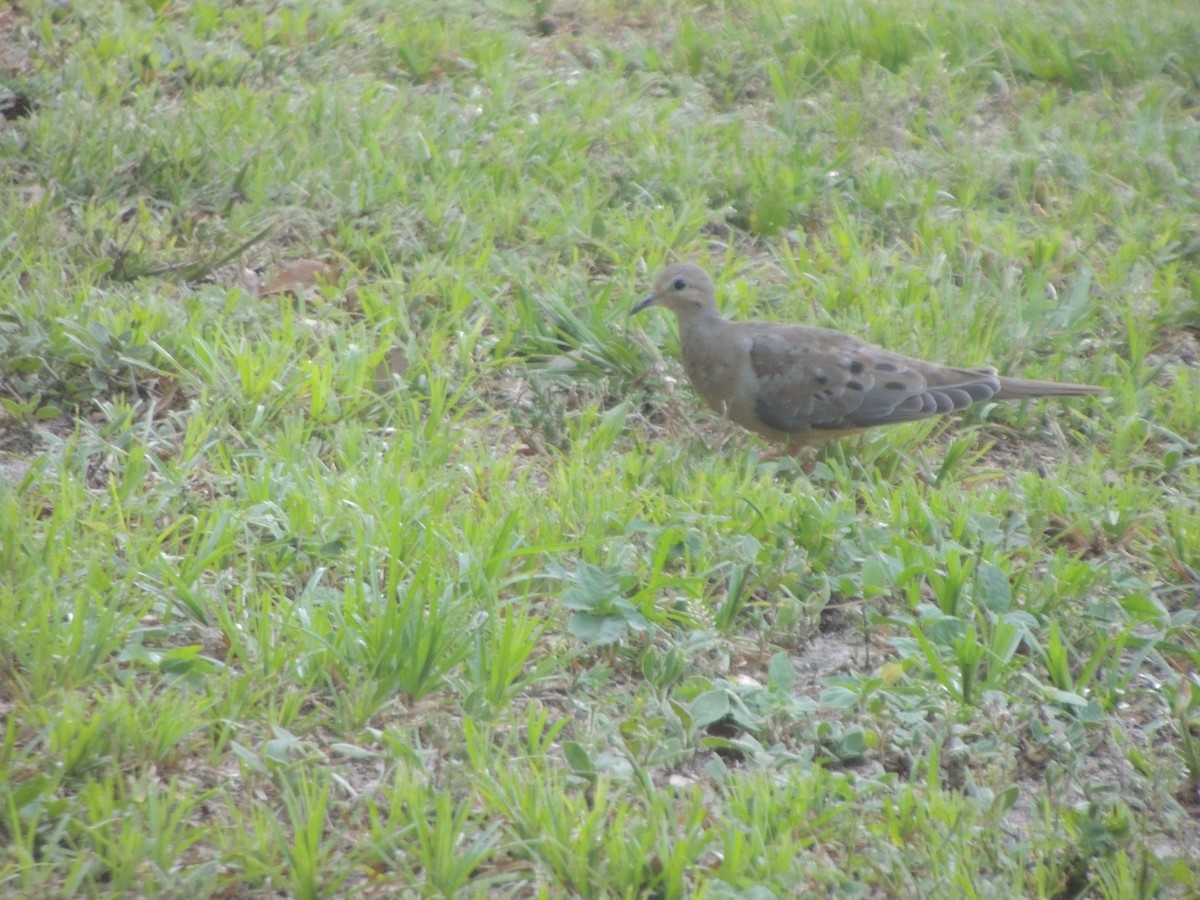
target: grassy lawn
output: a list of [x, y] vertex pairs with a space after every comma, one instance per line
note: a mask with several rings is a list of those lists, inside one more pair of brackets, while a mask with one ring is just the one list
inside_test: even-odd
[[[1195, 897], [1200, 884], [1200, 19], [1190, 2], [898, 0], [283, 2], [29, 0], [0, 14], [0, 894], [13, 897], [928, 897]], [[694, 259], [714, 273], [726, 313], [836, 327], [909, 354], [1106, 387], [1100, 398], [1006, 404], [845, 440], [807, 459], [767, 459], [762, 443], [708, 413], [685, 381], [670, 314], [628, 314], [661, 266]]]

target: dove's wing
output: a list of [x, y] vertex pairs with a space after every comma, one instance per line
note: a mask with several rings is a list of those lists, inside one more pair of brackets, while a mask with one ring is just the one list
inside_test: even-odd
[[763, 328], [751, 341], [750, 362], [758, 383], [754, 411], [765, 424], [781, 432], [842, 431], [912, 421], [957, 410], [991, 398], [1000, 391], [1000, 380], [993, 368], [963, 369], [924, 362], [889, 352], [838, 332], [801, 326]]

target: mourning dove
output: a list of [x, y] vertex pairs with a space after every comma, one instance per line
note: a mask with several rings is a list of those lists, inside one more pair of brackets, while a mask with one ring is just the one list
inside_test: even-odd
[[712, 409], [736, 423], [771, 440], [787, 443], [789, 452], [877, 426], [914, 421], [959, 410], [979, 402], [1050, 396], [1083, 396], [1100, 392], [1101, 387], [1000, 377], [994, 367], [959, 368], [902, 356], [833, 329], [767, 322], [730, 322], [717, 311], [713, 281], [703, 269], [690, 263], [668, 267], [655, 279], [653, 293], [632, 308], [634, 313], [651, 306], [665, 306], [677, 315], [683, 366], [694, 388]]

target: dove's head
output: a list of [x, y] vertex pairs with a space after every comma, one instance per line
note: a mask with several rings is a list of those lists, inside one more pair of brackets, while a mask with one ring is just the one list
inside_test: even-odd
[[661, 272], [655, 280], [652, 293], [633, 308], [634, 313], [651, 306], [664, 306], [683, 316], [701, 313], [716, 312], [714, 286], [712, 279], [702, 268], [693, 264], [677, 264], [669, 267]]

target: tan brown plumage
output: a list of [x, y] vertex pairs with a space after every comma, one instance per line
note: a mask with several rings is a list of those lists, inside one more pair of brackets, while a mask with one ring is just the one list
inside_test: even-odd
[[717, 311], [713, 281], [703, 269], [690, 263], [668, 267], [655, 280], [653, 293], [635, 306], [634, 313], [653, 305], [669, 308], [677, 315], [682, 362], [692, 385], [711, 408], [732, 421], [771, 440], [785, 442], [793, 450], [879, 426], [913, 421], [963, 409], [977, 402], [1057, 396], [1085, 396], [1101, 391], [1100, 387], [1002, 377], [992, 367], [960, 368], [898, 355], [847, 334], [824, 328], [766, 322], [730, 322]]

